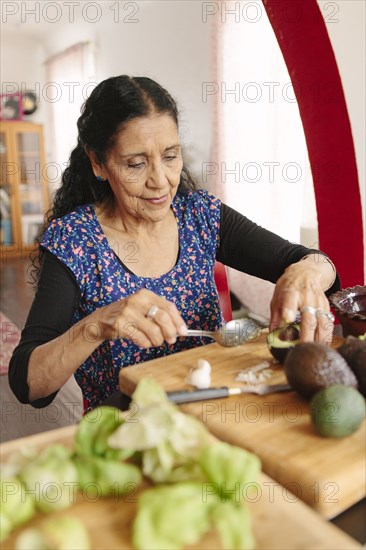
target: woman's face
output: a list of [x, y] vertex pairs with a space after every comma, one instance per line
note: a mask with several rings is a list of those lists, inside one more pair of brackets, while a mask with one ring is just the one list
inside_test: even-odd
[[100, 167], [102, 171], [101, 176], [108, 179], [115, 196], [119, 210], [122, 215], [129, 215], [145, 221], [161, 221], [169, 212], [171, 203], [177, 191], [183, 164], [181, 153], [181, 149], [177, 126], [172, 117], [166, 114], [156, 115], [137, 118], [127, 123], [118, 134], [113, 147], [109, 152], [106, 162]]

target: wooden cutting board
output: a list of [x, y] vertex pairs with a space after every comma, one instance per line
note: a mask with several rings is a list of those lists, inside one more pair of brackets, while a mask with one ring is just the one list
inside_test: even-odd
[[[362, 549], [359, 543], [328, 522], [300, 501], [293, 502], [280, 486], [263, 473], [257, 488], [257, 493], [248, 504], [251, 514], [253, 531], [256, 543], [256, 550], [292, 550], [296, 548], [315, 550], [341, 549], [345, 550]], [[132, 526], [142, 488], [139, 488], [132, 494], [115, 498], [101, 498], [93, 502], [79, 495], [69, 509], [51, 515], [37, 514], [25, 527], [35, 527], [49, 517], [59, 517], [71, 515], [80, 519], [89, 531], [92, 550], [132, 550], [131, 538]], [[1, 463], [5, 463], [11, 453], [29, 446], [41, 449], [54, 443], [60, 443], [71, 447], [76, 427], [72, 426], [5, 443], [0, 448]], [[221, 548], [218, 536], [213, 531], [202, 538], [198, 546], [189, 546], [190, 549], [217, 550]], [[4, 550], [14, 550], [16, 538], [24, 527], [16, 530], [0, 547]]]
[[[248, 394], [217, 400], [182, 405], [182, 409], [203, 421], [212, 434], [220, 439], [245, 448], [257, 454], [261, 458], [263, 471], [291, 493], [311, 506], [327, 518], [332, 518], [366, 496], [365, 465], [365, 423], [351, 436], [337, 440], [318, 436], [312, 428], [308, 404], [295, 391], [261, 396]], [[168, 391], [193, 388], [185, 385], [185, 379], [190, 369], [200, 358], [208, 360], [212, 366], [212, 386], [238, 386], [235, 377], [238, 371], [265, 361], [270, 361], [274, 372], [268, 383], [281, 383], [286, 381], [282, 366], [274, 363], [266, 345], [266, 335], [262, 334], [260, 338], [238, 347], [224, 348], [215, 343], [137, 365], [120, 370], [120, 388], [124, 393], [131, 395], [141, 377], [152, 377]], [[335, 337], [333, 346], [337, 347], [343, 339]]]

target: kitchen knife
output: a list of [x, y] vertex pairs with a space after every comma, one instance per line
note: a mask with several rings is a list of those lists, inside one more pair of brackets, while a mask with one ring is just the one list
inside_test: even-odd
[[187, 390], [168, 392], [167, 393], [169, 400], [177, 404], [181, 404], [186, 403], [205, 400], [224, 398], [234, 395], [238, 395], [244, 393], [251, 393], [260, 395], [264, 395], [272, 393], [288, 391], [292, 389], [289, 384], [277, 384], [273, 385], [262, 385], [238, 387], [229, 388], [225, 386], [221, 387], [203, 389]]

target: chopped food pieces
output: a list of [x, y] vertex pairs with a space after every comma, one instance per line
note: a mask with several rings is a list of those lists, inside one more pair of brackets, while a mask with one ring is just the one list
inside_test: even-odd
[[274, 371], [269, 368], [270, 364], [268, 361], [264, 361], [259, 364], [240, 371], [236, 377], [235, 380], [239, 382], [244, 382], [251, 385], [254, 385], [262, 383], [271, 377]]

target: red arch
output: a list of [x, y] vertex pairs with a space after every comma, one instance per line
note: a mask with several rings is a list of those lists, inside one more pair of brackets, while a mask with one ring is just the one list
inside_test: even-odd
[[354, 147], [349, 119], [341, 81], [336, 61], [323, 17], [315, 0], [262, 0], [279, 44], [293, 84], [303, 125], [313, 176], [318, 219], [319, 239], [319, 247], [331, 256], [337, 267], [343, 287], [363, 284], [363, 234], [361, 201]]

